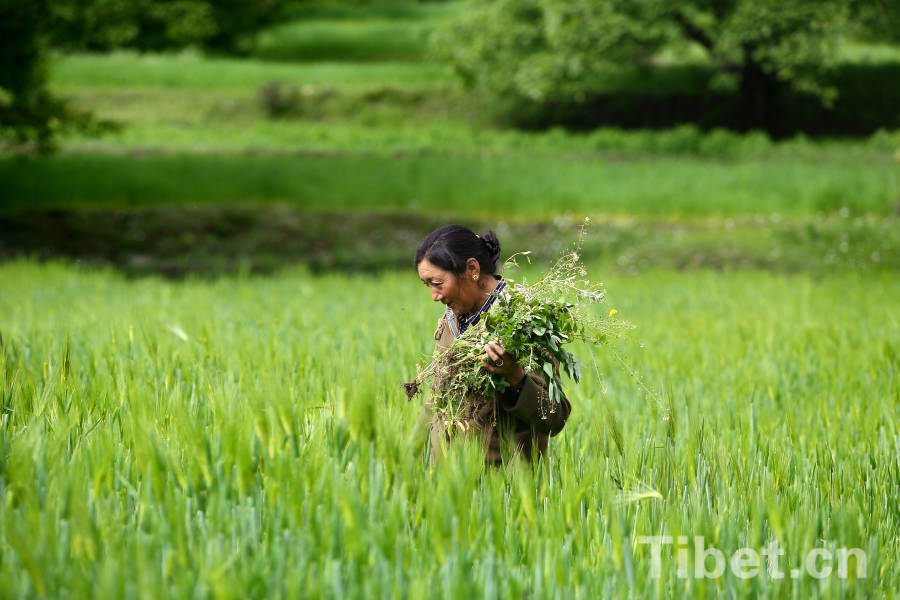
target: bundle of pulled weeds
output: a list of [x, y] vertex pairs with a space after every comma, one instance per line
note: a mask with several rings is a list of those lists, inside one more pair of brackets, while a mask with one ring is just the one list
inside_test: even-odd
[[[614, 310], [605, 317], [597, 306], [605, 301], [604, 284], [591, 282], [576, 250], [564, 256], [539, 280], [532, 284], [518, 283], [510, 279], [487, 314], [476, 324], [470, 327], [446, 349], [436, 351], [430, 363], [410, 382], [402, 384], [409, 399], [430, 388], [435, 410], [443, 414], [445, 422], [465, 426], [484, 404], [492, 401], [498, 391], [504, 391], [510, 384], [482, 367], [482, 361], [488, 361], [483, 347], [491, 340], [498, 341], [505, 350], [517, 357], [526, 373], [539, 373], [547, 381], [549, 396], [549, 412], [554, 412], [562, 398], [561, 374], [565, 373], [576, 382], [580, 381], [582, 364], [567, 348], [573, 341], [580, 340], [592, 345], [603, 345], [628, 324], [613, 318]], [[505, 264], [516, 266], [512, 259]]]

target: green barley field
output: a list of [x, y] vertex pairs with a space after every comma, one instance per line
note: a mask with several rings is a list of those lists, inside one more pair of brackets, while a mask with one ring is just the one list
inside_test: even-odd
[[[427, 36], [464, 7], [461, 3], [335, 2], [298, 3], [291, 20], [266, 30], [246, 58], [208, 57], [197, 52], [54, 55], [47, 64], [50, 90], [97, 118], [95, 129], [59, 132], [56, 155], [23, 155], [0, 149], [0, 598], [817, 598], [896, 598], [900, 580], [900, 130], [884, 128], [856, 138], [772, 137], [684, 124], [661, 130], [521, 131], [509, 129], [427, 52]], [[458, 222], [498, 232], [505, 256], [530, 249], [536, 261], [512, 278], [533, 277], [576, 236], [573, 225], [589, 214], [594, 221], [581, 248], [593, 279], [603, 281], [608, 295], [597, 316], [631, 324], [605, 348], [574, 348], [584, 365], [584, 380], [566, 387], [574, 412], [542, 463], [485, 468], [481, 450], [459, 439], [444, 462], [429, 467], [424, 436], [412, 432], [423, 399], [408, 401], [399, 387], [430, 359], [438, 309], [410, 266], [417, 242], [439, 223]], [[645, 90], [684, 84], [676, 68], [659, 80], [626, 71], [611, 73], [610, 85]], [[847, 42], [845, 60], [896, 63], [900, 49]], [[748, 578], [741, 548], [760, 555], [775, 543], [784, 552], [777, 564], [762, 561]], [[693, 550], [697, 537], [729, 561], [721, 576], [704, 576], [719, 563]], [[656, 557], [648, 536], [670, 536]]]
[[[900, 281], [891, 275], [782, 276], [763, 272], [655, 271], [635, 276], [598, 272], [608, 291], [607, 306], [636, 327], [609, 347], [581, 353], [588, 376], [567, 390], [574, 407], [571, 419], [536, 470], [511, 461], [503, 469], [483, 468], [478, 449], [459, 443], [448, 460], [431, 469], [424, 463], [422, 441], [409, 435], [419, 407], [397, 388], [430, 353], [437, 309], [412, 271], [375, 277], [317, 276], [294, 270], [270, 278], [238, 276], [209, 281], [127, 280], [112, 272], [18, 261], [0, 266], [0, 322], [4, 323], [0, 399], [0, 586], [6, 597], [530, 597], [892, 597], [898, 585], [900, 414], [900, 322], [896, 309]], [[866, 554], [862, 572], [849, 562], [849, 578], [829, 577], [679, 578], [675, 550], [663, 548], [660, 578], [651, 577], [650, 547], [637, 539], [649, 535], [700, 536], [729, 556], [740, 546], [760, 549], [777, 539], [786, 574], [813, 548], [859, 548]]]

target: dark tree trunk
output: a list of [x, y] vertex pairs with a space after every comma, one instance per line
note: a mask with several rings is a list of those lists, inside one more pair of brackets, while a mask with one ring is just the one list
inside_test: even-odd
[[757, 63], [748, 58], [740, 69], [740, 120], [745, 129], [759, 128], [775, 134], [778, 127], [777, 119], [778, 115], [779, 83], [775, 75], [767, 72]]

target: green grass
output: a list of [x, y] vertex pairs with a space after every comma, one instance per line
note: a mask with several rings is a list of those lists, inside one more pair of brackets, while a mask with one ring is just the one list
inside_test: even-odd
[[257, 38], [257, 45], [253, 52], [254, 57], [271, 60], [372, 62], [377, 61], [420, 61], [426, 58], [428, 51], [428, 38], [435, 29], [460, 12], [462, 4], [458, 2], [424, 3], [408, 2], [370, 2], [353, 4], [326, 2], [317, 2], [299, 6], [291, 15], [295, 20], [262, 31]]
[[[900, 161], [900, 133], [879, 132], [863, 140], [810, 140], [802, 136], [775, 142], [761, 133], [740, 134], [721, 130], [705, 133], [689, 125], [662, 131], [604, 128], [588, 133], [569, 133], [558, 130], [531, 132], [493, 129], [466, 124], [454, 118], [443, 122], [434, 118], [441, 105], [427, 103], [405, 109], [362, 97], [341, 102], [309, 100], [302, 109], [308, 113], [304, 118], [264, 119], [255, 98], [212, 95], [149, 94], [140, 96], [123, 94], [101, 98], [81, 98], [83, 105], [98, 107], [98, 113], [120, 124], [120, 128], [100, 134], [66, 134], [61, 139], [61, 147], [72, 152], [128, 153], [138, 151], [205, 153], [233, 153], [248, 152], [274, 154], [303, 152], [337, 154], [401, 154], [435, 152], [475, 155], [498, 154], [533, 158], [579, 159], [680, 157], [719, 162], [753, 161], [787, 163], [841, 163], [866, 168], [868, 164], [888, 165]], [[151, 109], [150, 100], [164, 102], [163, 108]], [[359, 110], [342, 113], [338, 111], [356, 104]]]
[[395, 20], [361, 21], [301, 21], [279, 26], [259, 34], [257, 49], [252, 53], [254, 57], [266, 60], [376, 62], [381, 61], [419, 61], [425, 59], [428, 39], [433, 27], [426, 23], [410, 24]]
[[[436, 65], [408, 67], [399, 64], [341, 65], [335, 64], [275, 65], [249, 61], [209, 60], [190, 55], [174, 56], [114, 54], [106, 57], [85, 55], [61, 59], [52, 73], [51, 84], [78, 107], [122, 125], [117, 134], [63, 136], [64, 147], [80, 151], [165, 150], [195, 152], [271, 151], [348, 152], [419, 152], [424, 150], [475, 153], [494, 151], [539, 156], [549, 155], [684, 156], [729, 160], [758, 160], [788, 162], [888, 163], [899, 159], [900, 139], [897, 132], [881, 131], [863, 140], [810, 140], [802, 136], [776, 142], [759, 132], [743, 134], [721, 130], [705, 132], [690, 124], [663, 130], [623, 131], [608, 127], [585, 133], [567, 133], [561, 130], [530, 133], [493, 127], [479, 100], [449, 86], [448, 81], [426, 76], [430, 68], [436, 76], [441, 68]], [[282, 85], [282, 97], [292, 97], [285, 118], [268, 119], [260, 90], [275, 80]]]
[[456, 15], [464, 6], [464, 2], [456, 1], [422, 2], [398, 0], [367, 0], [363, 2], [347, 2], [340, 0], [318, 0], [314, 2], [299, 3], [290, 10], [289, 16], [294, 19], [308, 21], [335, 20], [358, 21], [374, 20], [415, 21], [441, 21]]
[[[604, 278], [611, 302], [638, 329], [621, 350], [649, 387], [660, 392], [662, 404], [647, 396], [606, 351], [587, 357], [587, 379], [567, 389], [575, 411], [537, 473], [514, 467], [484, 472], [477, 450], [463, 445], [434, 470], [423, 466], [420, 440], [408, 436], [419, 406], [407, 402], [398, 385], [430, 351], [436, 308], [412, 272], [375, 278], [311, 277], [302, 271], [278, 277], [175, 283], [150, 279], [128, 282], [111, 273], [17, 262], [0, 266], [0, 314], [5, 350], [0, 359], [0, 584], [7, 597], [59, 596], [376, 597], [671, 597], [676, 596], [889, 597], [898, 587], [900, 513], [895, 502], [900, 448], [898, 278], [885, 276], [784, 277], [763, 273], [662, 272]], [[664, 549], [661, 579], [649, 577], [649, 547], [636, 544], [637, 535], [699, 535], [729, 555], [742, 545], [760, 549], [775, 538], [786, 551], [781, 563], [787, 572], [814, 546], [861, 547], [868, 555], [866, 579], [677, 579], [672, 549]]]
[[900, 46], [890, 44], [849, 42], [839, 47], [838, 54], [840, 60], [845, 63], [866, 64], [900, 63]]
[[304, 208], [329, 210], [436, 211], [477, 216], [503, 216], [510, 219], [545, 218], [558, 214], [711, 215], [755, 215], [759, 214], [808, 215], [845, 209], [853, 213], [885, 215], [892, 213], [900, 186], [900, 174], [894, 164], [853, 164], [701, 163], [680, 158], [648, 161], [580, 160], [510, 156], [483, 157], [447, 154], [426, 154], [401, 157], [374, 155], [181, 155], [138, 156], [68, 155], [36, 159], [0, 158], [0, 180], [4, 181], [0, 205], [7, 209], [69, 207], [118, 207], [150, 205], [288, 203]]
[[206, 58], [194, 53], [141, 55], [128, 52], [118, 52], [106, 55], [84, 54], [55, 57], [51, 64], [50, 77], [53, 86], [64, 93], [77, 90], [118, 89], [139, 90], [149, 88], [158, 88], [208, 91], [212, 90], [253, 91], [271, 81], [300, 85], [325, 85], [355, 87], [395, 85], [412, 87], [442, 85], [450, 81], [450, 74], [446, 66], [432, 63], [373, 63], [363, 64], [332, 62], [305, 64], [274, 63], [260, 60], [224, 58]]

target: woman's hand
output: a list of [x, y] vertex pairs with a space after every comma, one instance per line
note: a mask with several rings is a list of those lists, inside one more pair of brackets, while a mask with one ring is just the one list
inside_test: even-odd
[[524, 369], [520, 364], [515, 356], [503, 349], [499, 342], [491, 341], [483, 347], [490, 360], [495, 364], [491, 365], [486, 361], [482, 360], [482, 366], [489, 371], [503, 377], [512, 386], [517, 385], [525, 375]]

